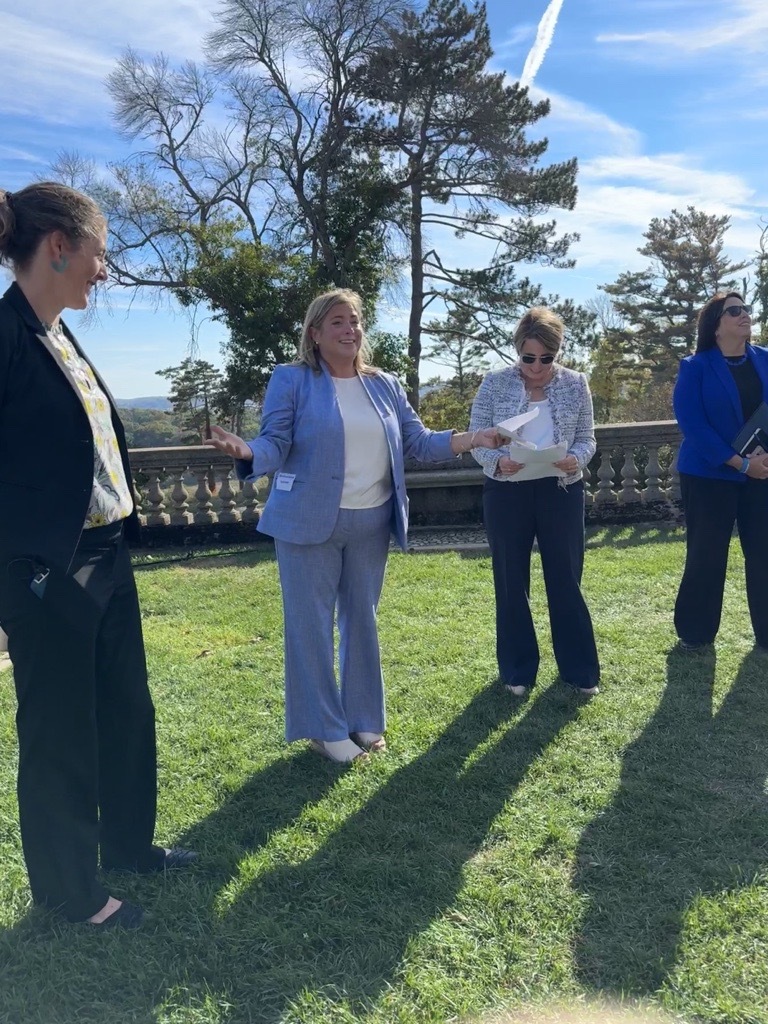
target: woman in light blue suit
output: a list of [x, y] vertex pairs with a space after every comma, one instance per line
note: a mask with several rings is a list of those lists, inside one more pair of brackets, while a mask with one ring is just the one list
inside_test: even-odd
[[[439, 463], [478, 446], [495, 448], [501, 440], [494, 429], [465, 433], [428, 431], [410, 406], [398, 380], [367, 365], [360, 296], [350, 290], [337, 289], [316, 297], [307, 311], [296, 362], [276, 367], [266, 391], [260, 436], [250, 443], [216, 426], [210, 444], [236, 458], [238, 474], [246, 480], [276, 474], [258, 529], [275, 539], [283, 598], [285, 627], [286, 731], [288, 741], [308, 738], [319, 752], [337, 762], [348, 762], [385, 749], [384, 691], [375, 616], [383, 582], [391, 533], [405, 550], [408, 502], [404, 476], [404, 458]], [[335, 612], [339, 629], [340, 689], [335, 678], [333, 634]]]
[[683, 435], [678, 464], [686, 523], [686, 563], [675, 607], [675, 624], [681, 649], [691, 651], [713, 642], [719, 629], [730, 542], [735, 523], [744, 555], [748, 605], [757, 645], [768, 651], [768, 458], [761, 450], [745, 458], [732, 447], [735, 437], [762, 402], [768, 402], [768, 352], [750, 345], [751, 309], [738, 293], [718, 293], [702, 309], [698, 317], [696, 354], [682, 359], [674, 392], [674, 410]]

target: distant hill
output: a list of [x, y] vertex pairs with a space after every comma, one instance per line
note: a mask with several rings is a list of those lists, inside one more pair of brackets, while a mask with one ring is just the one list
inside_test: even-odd
[[172, 407], [170, 402], [167, 397], [161, 396], [151, 396], [126, 399], [116, 399], [116, 403], [119, 408], [134, 409], [153, 409], [165, 411], [170, 411]]

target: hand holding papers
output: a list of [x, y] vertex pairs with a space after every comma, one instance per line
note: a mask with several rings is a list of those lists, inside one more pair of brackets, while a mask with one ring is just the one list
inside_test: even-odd
[[567, 445], [563, 443], [543, 448], [530, 447], [522, 443], [509, 443], [509, 457], [512, 461], [524, 464], [522, 468], [509, 478], [518, 481], [531, 480], [549, 476], [564, 477], [568, 474], [558, 468], [553, 464], [562, 460], [567, 456]]
[[496, 426], [498, 433], [510, 439], [508, 446], [508, 458], [514, 462], [522, 464], [522, 468], [506, 478], [517, 481], [532, 480], [550, 476], [564, 477], [568, 474], [558, 468], [553, 464], [562, 460], [567, 456], [567, 445], [563, 443], [542, 448], [538, 448], [534, 445], [516, 436], [519, 429], [538, 415], [540, 409], [534, 408], [527, 412], [503, 421]]

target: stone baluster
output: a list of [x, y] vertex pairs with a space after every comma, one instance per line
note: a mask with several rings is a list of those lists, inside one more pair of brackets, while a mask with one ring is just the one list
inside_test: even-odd
[[677, 468], [677, 455], [676, 453], [670, 467], [670, 472], [669, 483], [667, 491], [668, 498], [673, 501], [679, 501], [681, 497], [679, 474]]
[[141, 492], [136, 482], [135, 476], [131, 480], [135, 510], [142, 526], [146, 525], [146, 517], [143, 513], [142, 497]]
[[211, 491], [207, 480], [212, 467], [208, 466], [195, 472], [198, 483], [195, 494], [196, 506], [193, 518], [196, 525], [203, 525], [218, 521], [211, 501]]
[[170, 522], [170, 516], [166, 513], [165, 496], [161, 486], [159, 471], [156, 471], [151, 474], [148, 490], [148, 495], [149, 507], [146, 518], [146, 522], [147, 526], [167, 526]]
[[171, 491], [172, 509], [170, 517], [171, 524], [175, 526], [189, 526], [193, 521], [193, 515], [189, 510], [188, 493], [183, 481], [184, 471], [182, 470], [175, 474], [173, 486]]
[[621, 473], [621, 481], [622, 485], [619, 494], [619, 501], [623, 504], [629, 504], [639, 502], [643, 499], [639, 488], [638, 471], [634, 456], [634, 448], [628, 447], [624, 452], [624, 458]]
[[243, 508], [242, 517], [242, 521], [248, 523], [255, 523], [259, 521], [260, 515], [258, 508], [257, 492], [255, 482], [251, 480], [247, 480], [243, 484], [241, 491], [241, 504]]
[[585, 505], [588, 506], [594, 503], [594, 484], [593, 475], [589, 465], [587, 465], [583, 471], [583, 476], [585, 500]]
[[237, 523], [241, 521], [241, 515], [237, 508], [237, 494], [232, 486], [232, 476], [234, 471], [223, 472], [223, 479], [219, 490], [220, 506], [218, 517], [220, 523]]
[[646, 470], [646, 485], [643, 495], [643, 502], [648, 503], [663, 501], [665, 496], [661, 484], [662, 472], [659, 460], [659, 449], [657, 445], [648, 445], [648, 460]]
[[618, 499], [612, 488], [613, 483], [614, 471], [611, 461], [611, 452], [608, 450], [603, 450], [601, 454], [601, 462], [597, 472], [598, 482], [598, 486], [594, 496], [594, 504], [616, 503]]

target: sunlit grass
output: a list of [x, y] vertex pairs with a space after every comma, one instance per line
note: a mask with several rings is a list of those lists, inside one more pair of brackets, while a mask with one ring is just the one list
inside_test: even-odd
[[680, 532], [656, 528], [596, 531], [590, 537], [585, 582], [604, 669], [601, 697], [585, 703], [559, 682], [551, 656], [541, 576], [535, 559], [532, 596], [543, 647], [538, 686], [529, 702], [515, 702], [495, 682], [493, 593], [488, 558], [449, 554], [391, 557], [380, 618], [389, 712], [389, 753], [345, 772], [282, 737], [282, 617], [276, 567], [268, 550], [237, 552], [207, 562], [142, 568], [138, 575], [159, 731], [161, 782], [158, 840], [196, 847], [201, 863], [187, 874], [165, 879], [114, 878], [114, 892], [142, 902], [151, 917], [140, 933], [98, 935], [29, 910], [14, 800], [13, 696], [9, 673], [0, 676], [0, 857], [0, 1020], [5, 1024], [208, 1024], [357, 1022], [411, 1024], [491, 1020], [620, 1020], [637, 1001], [674, 1019], [742, 1024], [768, 1022], [768, 820], [765, 785], [768, 768], [768, 658], [753, 650], [736, 543], [717, 652], [685, 656], [675, 650], [670, 615], [684, 555]]

